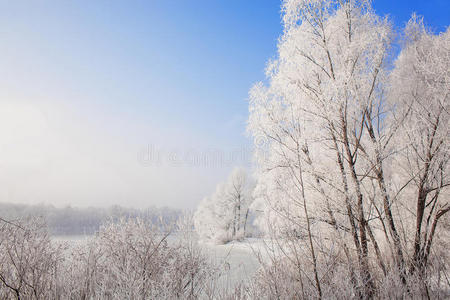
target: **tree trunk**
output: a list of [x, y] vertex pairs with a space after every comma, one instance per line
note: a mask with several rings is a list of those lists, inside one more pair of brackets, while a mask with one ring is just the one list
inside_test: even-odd
[[360, 258], [361, 277], [365, 286], [365, 296], [368, 298], [372, 298], [374, 289], [374, 283], [370, 273], [369, 267], [368, 256], [368, 243], [366, 230], [367, 222], [365, 218], [363, 202], [363, 196], [361, 191], [360, 182], [357, 177], [356, 170], [355, 161], [350, 148], [350, 143], [348, 139], [347, 124], [344, 116], [341, 111], [341, 119], [342, 133], [343, 143], [345, 148], [346, 154], [346, 158], [350, 172], [354, 187], [357, 200], [357, 208], [359, 231], [359, 236], [361, 245]]
[[245, 239], [246, 235], [246, 226], [248, 218], [249, 210], [249, 208], [247, 208], [244, 221], [243, 228], [243, 236]]

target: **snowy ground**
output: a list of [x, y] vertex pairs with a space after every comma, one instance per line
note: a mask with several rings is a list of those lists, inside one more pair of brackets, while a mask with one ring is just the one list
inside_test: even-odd
[[223, 279], [222, 285], [226, 287], [233, 288], [237, 284], [250, 279], [259, 267], [259, 263], [253, 251], [253, 250], [258, 242], [255, 240], [246, 240], [239, 242], [233, 242], [223, 245], [215, 245], [200, 243], [201, 247], [203, 247], [214, 261], [222, 267], [227, 275]]

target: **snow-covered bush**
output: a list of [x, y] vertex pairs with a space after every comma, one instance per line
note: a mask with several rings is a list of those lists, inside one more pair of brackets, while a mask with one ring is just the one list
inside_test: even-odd
[[14, 222], [0, 222], [0, 298], [5, 299], [183, 299], [196, 299], [202, 297], [214, 297], [218, 291], [217, 280], [220, 274], [210, 260], [198, 246], [193, 228], [192, 217], [185, 216], [169, 228], [163, 229], [159, 224], [150, 224], [139, 219], [123, 219], [118, 222], [103, 225], [98, 233], [85, 242], [69, 246], [50, 240], [47, 228], [41, 219], [32, 219]]
[[161, 299], [184, 298], [196, 298], [203, 292], [204, 286], [213, 270], [210, 266], [207, 259], [197, 246], [185, 233], [186, 228], [177, 231], [179, 236], [172, 241], [171, 230], [163, 231], [158, 228], [139, 219], [122, 220], [117, 223], [111, 223], [103, 226], [97, 235], [89, 241], [87, 245], [75, 248], [72, 253], [71, 260], [66, 267], [66, 297], [76, 297], [119, 299]]
[[51, 241], [45, 224], [42, 219], [35, 218], [19, 221], [10, 222], [3, 220], [0, 221], [0, 299], [49, 299], [54, 297], [58, 269], [58, 265], [62, 259], [62, 248], [54, 246]]

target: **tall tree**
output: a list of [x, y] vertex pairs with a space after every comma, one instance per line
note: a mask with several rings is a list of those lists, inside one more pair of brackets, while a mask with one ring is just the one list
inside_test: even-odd
[[[371, 295], [374, 285], [369, 262], [369, 243], [371, 228], [368, 220], [373, 210], [370, 198], [365, 196], [367, 174], [382, 170], [381, 161], [385, 132], [382, 122], [383, 85], [386, 80], [386, 61], [391, 41], [391, 28], [388, 20], [379, 18], [373, 11], [368, 1], [331, 1], [285, 0], [283, 4], [284, 33], [278, 45], [279, 57], [270, 63], [267, 71], [270, 81], [268, 88], [259, 83], [251, 90], [249, 128], [254, 137], [264, 136], [268, 142], [267, 146], [258, 149], [258, 155], [265, 155], [269, 158], [260, 164], [259, 186], [267, 191], [263, 194], [270, 206], [269, 215], [291, 220], [292, 225], [301, 224], [312, 236], [311, 219], [320, 220], [329, 225], [340, 235], [350, 235], [357, 255], [360, 275], [360, 286], [364, 286], [362, 293]], [[313, 242], [308, 242], [314, 265], [316, 260]], [[390, 203], [387, 197], [385, 206], [389, 212]], [[317, 292], [320, 297], [320, 284], [316, 282]], [[345, 238], [343, 247], [350, 249]], [[374, 239], [374, 249], [380, 248]], [[316, 223], [316, 230], [321, 226], [320, 222]], [[382, 173], [379, 179], [382, 183], [383, 177]]]
[[414, 237], [408, 240], [413, 240], [413, 248], [411, 272], [419, 268], [422, 272], [426, 266], [439, 220], [450, 210], [450, 204], [448, 200], [450, 180], [449, 175], [449, 144], [450, 130], [449, 126], [450, 108], [450, 29], [439, 35], [435, 35], [425, 29], [422, 19], [413, 16], [406, 27], [405, 34], [404, 46], [395, 64], [395, 68], [391, 76], [391, 83], [392, 87], [389, 94], [389, 100], [397, 106], [393, 119], [401, 125], [396, 137], [399, 148], [394, 163], [398, 179], [396, 183], [398, 195], [402, 205], [408, 207], [413, 214], [404, 216], [410, 219], [416, 218], [412, 230]]

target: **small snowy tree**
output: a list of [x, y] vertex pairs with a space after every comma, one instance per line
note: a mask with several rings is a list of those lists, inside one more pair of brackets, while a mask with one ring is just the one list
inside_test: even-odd
[[247, 231], [250, 206], [253, 201], [252, 193], [253, 185], [243, 168], [236, 168], [231, 173], [226, 182], [219, 184], [214, 192], [210, 197], [206, 197], [199, 205], [195, 213], [194, 218], [195, 228], [201, 238], [205, 240], [210, 240], [221, 243], [241, 238], [247, 235]]

